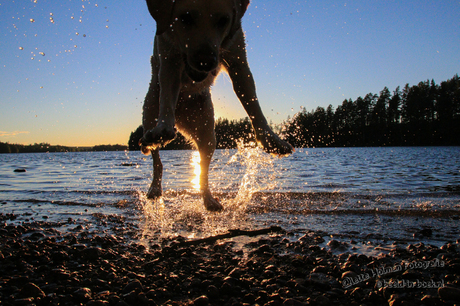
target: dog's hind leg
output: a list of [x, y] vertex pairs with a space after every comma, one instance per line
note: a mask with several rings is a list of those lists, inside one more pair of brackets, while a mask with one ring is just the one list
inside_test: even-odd
[[159, 148], [155, 148], [155, 149], [151, 151], [151, 153], [153, 161], [153, 179], [150, 187], [147, 194], [147, 198], [151, 199], [155, 199], [161, 196], [162, 194], [162, 189], [161, 185], [163, 170], [163, 166], [161, 161], [159, 152]]
[[[216, 144], [214, 132], [213, 132], [212, 139], [203, 139], [203, 141], [199, 141], [197, 144], [200, 155], [200, 166], [201, 170], [200, 177], [200, 187], [204, 204], [207, 210], [212, 211], [219, 211], [223, 209], [223, 207], [218, 200], [213, 197], [210, 190], [208, 180], [209, 168], [212, 157], [215, 150]], [[212, 130], [214, 131], [214, 126]]]
[[214, 111], [209, 90], [198, 95], [194, 95], [180, 100], [176, 114], [177, 124], [179, 130], [193, 140], [200, 154], [200, 189], [206, 209], [210, 211], [221, 211], [223, 207], [218, 200], [213, 197], [210, 190], [208, 178], [210, 163], [216, 147], [216, 140], [214, 128]]

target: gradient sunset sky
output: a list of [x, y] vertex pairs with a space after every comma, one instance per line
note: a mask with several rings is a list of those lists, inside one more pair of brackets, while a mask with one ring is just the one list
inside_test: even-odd
[[[150, 79], [149, 58], [152, 52], [156, 24], [149, 14], [145, 1], [24, 0], [0, 1], [0, 142], [25, 144], [45, 142], [55, 145], [78, 146], [90, 146], [100, 144], [126, 144], [131, 132], [141, 124], [142, 106]], [[253, 0], [242, 23], [247, 37], [249, 63], [256, 81], [259, 99], [266, 117], [274, 123], [280, 123], [302, 109], [312, 110], [319, 106], [340, 105], [344, 99], [355, 99], [370, 92], [378, 94], [386, 85], [392, 92], [397, 86], [415, 85], [421, 81], [434, 79], [438, 84], [460, 72], [460, 1], [440, 0], [427, 1], [421, 0], [292, 1], [288, 0]], [[236, 119], [246, 116], [233, 92], [229, 76], [220, 75], [212, 90], [217, 117]]]

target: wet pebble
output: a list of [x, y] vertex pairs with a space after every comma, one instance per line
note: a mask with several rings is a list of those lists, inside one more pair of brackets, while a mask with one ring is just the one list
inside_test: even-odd
[[322, 288], [329, 288], [332, 286], [337, 286], [339, 285], [337, 281], [332, 277], [323, 273], [311, 273], [307, 278], [307, 282], [311, 285], [316, 286]]
[[358, 274], [352, 271], [347, 271], [341, 274], [343, 275], [341, 276], [342, 280], [349, 278], [352, 279], [356, 279], [358, 276]]
[[460, 301], [460, 289], [459, 287], [447, 286], [443, 286], [438, 289], [438, 293], [440, 298], [445, 301], [453, 301], [457, 302]]
[[80, 301], [87, 301], [91, 299], [92, 295], [91, 289], [84, 287], [85, 288], [80, 288], [74, 291], [73, 295], [75, 298], [76, 299]]
[[140, 292], [143, 291], [143, 287], [142, 283], [138, 280], [135, 280], [129, 283], [123, 288], [122, 293], [125, 294], [129, 293], [132, 291]]
[[83, 247], [83, 248], [80, 253], [81, 257], [85, 260], [90, 261], [99, 259], [102, 253], [102, 249], [98, 247]]
[[45, 294], [41, 288], [39, 287], [34, 283], [29, 282], [23, 286], [17, 296], [20, 298], [41, 298], [45, 297]]
[[201, 296], [193, 300], [192, 305], [199, 306], [205, 306], [209, 304], [209, 299], [208, 297], [203, 295], [204, 296]]
[[285, 306], [303, 306], [307, 305], [307, 304], [296, 299], [292, 298], [288, 298], [286, 299], [285, 299], [282, 305]]

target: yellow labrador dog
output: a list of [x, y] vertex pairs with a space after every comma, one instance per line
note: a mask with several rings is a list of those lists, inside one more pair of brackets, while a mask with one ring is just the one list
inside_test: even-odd
[[151, 59], [152, 71], [152, 79], [143, 105], [143, 122], [144, 134], [140, 141], [142, 152], [147, 155], [150, 151], [153, 158], [153, 180], [147, 195], [149, 199], [161, 196], [162, 165], [158, 148], [173, 140], [176, 135], [176, 128], [185, 136], [192, 140], [199, 152], [201, 160], [200, 188], [206, 209], [213, 211], [222, 210], [222, 205], [211, 194], [208, 182], [208, 173], [210, 162], [216, 146], [213, 105], [211, 100], [210, 87], [221, 70], [226, 70], [232, 81], [234, 90], [251, 120], [257, 141], [267, 152], [279, 155], [292, 154], [292, 146], [278, 137], [270, 128], [261, 110], [256, 94], [254, 81], [247, 60], [244, 35], [241, 26], [241, 20], [249, 4], [249, 0], [147, 0], [148, 10], [157, 23], [157, 30], [154, 42], [154, 53]]

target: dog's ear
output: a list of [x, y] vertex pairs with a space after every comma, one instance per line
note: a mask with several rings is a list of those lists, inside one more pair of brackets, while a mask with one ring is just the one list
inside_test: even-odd
[[250, 0], [236, 0], [236, 6], [237, 14], [240, 20], [242, 18], [246, 11], [249, 5]]
[[234, 0], [234, 12], [232, 28], [231, 28], [229, 37], [230, 36], [231, 38], [241, 27], [241, 20], [245, 13], [249, 4], [250, 0]]
[[171, 21], [173, 9], [176, 0], [146, 0], [149, 11], [151, 15], [157, 23], [157, 28], [156, 35], [160, 35], [166, 31], [170, 27], [172, 20]]

